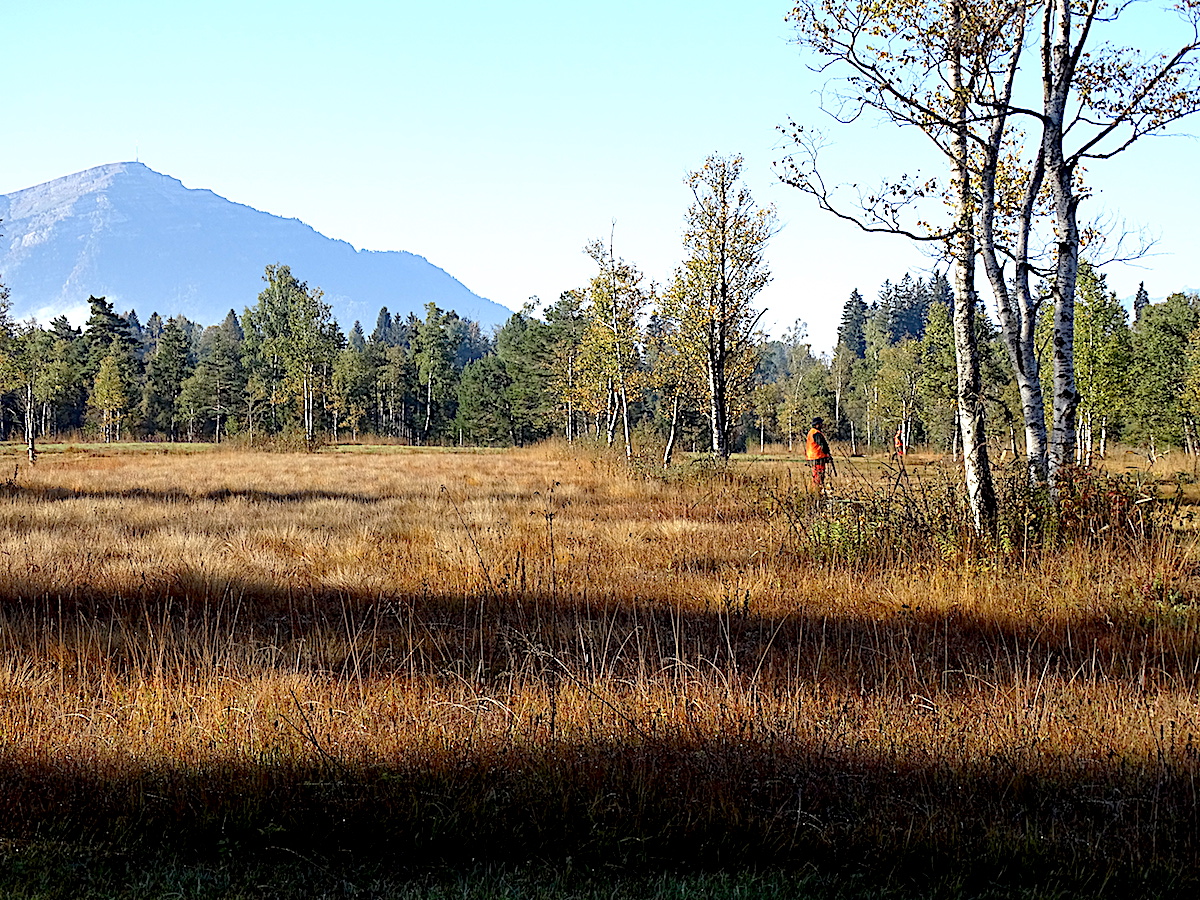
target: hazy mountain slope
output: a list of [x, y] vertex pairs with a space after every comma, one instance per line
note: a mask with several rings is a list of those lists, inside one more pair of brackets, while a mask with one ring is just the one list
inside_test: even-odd
[[422, 312], [429, 300], [488, 326], [504, 322], [511, 313], [504, 307], [480, 297], [422, 257], [406, 252], [357, 251], [346, 242], [327, 238], [298, 220], [281, 218], [226, 200], [207, 190], [194, 190], [141, 164], [126, 162], [99, 167], [0, 197], [0, 277], [12, 289], [13, 315], [20, 319], [36, 313], [41, 319], [85, 304], [89, 294], [107, 296], [119, 311], [135, 308], [143, 320], [154, 310], [166, 315], [180, 313], [205, 325], [220, 321], [231, 308], [239, 312], [256, 301], [265, 265], [284, 262], [302, 280], [322, 288], [344, 329], [358, 318], [369, 334], [381, 305], [397, 313]]

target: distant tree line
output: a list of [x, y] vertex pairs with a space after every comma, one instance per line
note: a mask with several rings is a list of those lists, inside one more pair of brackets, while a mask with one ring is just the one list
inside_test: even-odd
[[[1200, 330], [1200, 296], [1175, 292], [1161, 304], [1150, 304], [1144, 285], [1139, 287], [1131, 318], [1098, 271], [1085, 260], [1080, 265], [1075, 304], [1074, 361], [1080, 400], [1076, 439], [1076, 461], [1105, 455], [1115, 439], [1147, 447], [1151, 453], [1171, 446], [1200, 454]], [[906, 275], [898, 284], [885, 283], [877, 301], [869, 305], [855, 291], [844, 305], [836, 348], [828, 367], [830, 396], [824, 406], [840, 437], [875, 443], [890, 441], [897, 428], [907, 443], [926, 443], [949, 452], [957, 451], [953, 339], [950, 317], [952, 289], [940, 275], [924, 282]], [[1024, 455], [1021, 398], [999, 329], [981, 312], [976, 322], [990, 438], [1016, 456]], [[1049, 357], [1053, 323], [1048, 305], [1037, 323], [1037, 353]], [[1051, 391], [1052, 366], [1040, 367], [1045, 392]]]
[[[678, 283], [660, 293], [632, 266], [596, 242], [589, 247], [598, 269], [591, 281], [542, 309], [526, 307], [490, 336], [473, 321], [428, 303], [423, 318], [381, 310], [369, 335], [357, 322], [344, 334], [317, 290], [297, 280], [286, 265], [267, 266], [257, 303], [206, 328], [181, 316], [117, 314], [105, 298], [89, 297], [90, 316], [81, 330], [60, 316], [45, 327], [4, 318], [0, 344], [3, 436], [39, 439], [78, 432], [99, 440], [211, 441], [283, 434], [343, 440], [371, 435], [411, 442], [522, 446], [555, 434], [618, 444], [653, 443], [668, 460], [676, 448], [713, 450], [713, 419], [707, 344], [688, 331]], [[844, 304], [835, 351], [828, 357], [815, 355], [799, 322], [777, 341], [748, 329], [736, 363], [727, 367], [723, 435], [728, 451], [777, 442], [795, 448], [815, 415], [826, 419], [828, 432], [856, 447], [890, 446], [898, 429], [905, 444], [926, 444], [951, 454], [958, 450], [950, 284], [939, 274], [927, 279], [907, 274], [885, 284], [870, 304], [855, 290]], [[1083, 262], [1077, 301], [1075, 353], [1081, 399], [1079, 455], [1104, 455], [1115, 440], [1200, 454], [1200, 296], [1178, 293], [1155, 305], [1140, 288], [1132, 319], [1093, 267]], [[982, 314], [977, 321], [991, 439], [1017, 456], [1022, 452], [1020, 399], [1000, 335]]]
[[81, 330], [59, 316], [46, 329], [34, 323], [14, 323], [4, 310], [2, 334], [3, 413], [0, 424], [6, 438], [20, 431], [37, 438], [77, 432], [106, 441], [143, 438], [173, 441], [222, 441], [229, 437], [296, 433], [311, 441], [319, 435], [356, 436], [364, 431], [419, 442], [445, 438], [457, 415], [456, 385], [463, 368], [494, 349], [476, 323], [428, 304], [425, 319], [395, 317], [383, 308], [369, 338], [358, 323], [343, 334], [318, 290], [299, 281], [284, 264], [266, 267], [264, 290], [240, 318], [232, 309], [221, 323], [204, 327], [181, 316], [165, 319], [155, 312], [143, 325], [135, 311], [118, 314], [104, 297], [89, 297], [90, 316]]

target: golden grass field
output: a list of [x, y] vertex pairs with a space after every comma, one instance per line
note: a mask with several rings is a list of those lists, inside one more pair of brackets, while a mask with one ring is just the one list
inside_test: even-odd
[[[1123, 520], [1037, 547], [981, 548], [955, 534], [879, 527], [846, 496], [896, 488], [884, 460], [843, 460], [833, 503], [815, 504], [803, 464], [780, 453], [735, 461], [728, 470], [695, 464], [668, 477], [628, 470], [601, 454], [554, 445], [497, 453], [371, 448], [291, 454], [180, 447], [53, 447], [0, 486], [0, 846], [7, 861], [61, 846], [111, 854], [162, 853], [219, 868], [232, 860], [299, 860], [326, 872], [352, 859], [394, 873], [432, 866], [543, 865], [599, 871], [815, 870], [951, 896], [1061, 884], [1063, 891], [1187, 894], [1197, 886], [1200, 836], [1195, 778], [1200, 772], [1200, 579], [1189, 529], [1125, 533]], [[951, 469], [920, 455], [910, 459], [910, 509], [943, 504]]]

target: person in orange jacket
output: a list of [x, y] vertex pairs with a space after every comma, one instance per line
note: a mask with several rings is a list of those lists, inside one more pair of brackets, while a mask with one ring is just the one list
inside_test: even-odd
[[827, 441], [823, 433], [823, 420], [818, 416], [812, 420], [812, 427], [807, 436], [806, 455], [812, 466], [813, 474], [813, 483], [819, 492], [823, 490], [827, 465], [833, 467], [833, 474], [836, 474], [836, 467]]

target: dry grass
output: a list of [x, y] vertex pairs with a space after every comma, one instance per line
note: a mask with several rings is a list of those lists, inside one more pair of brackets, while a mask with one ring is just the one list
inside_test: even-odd
[[[1195, 779], [1200, 770], [1200, 591], [1191, 548], [1172, 536], [1067, 542], [1044, 554], [863, 553], [859, 562], [815, 554], [829, 519], [802, 494], [808, 473], [787, 459], [749, 460], [728, 471], [666, 479], [632, 476], [605, 458], [552, 447], [500, 454], [386, 452], [305, 454], [96, 452], [48, 453], [0, 496], [0, 809], [7, 809], [0, 836], [21, 842], [55, 839], [255, 854], [276, 848], [326, 859], [353, 852], [399, 865], [567, 859], [628, 865], [851, 867], [885, 880], [915, 861], [919, 873], [1031, 883], [1051, 872], [1089, 886], [1170, 875], [1163, 885], [1192, 886], [1200, 855]], [[862, 461], [842, 484], [890, 484], [878, 462]]]

